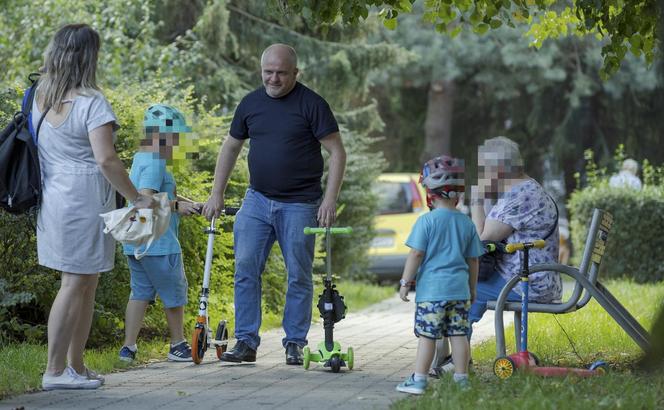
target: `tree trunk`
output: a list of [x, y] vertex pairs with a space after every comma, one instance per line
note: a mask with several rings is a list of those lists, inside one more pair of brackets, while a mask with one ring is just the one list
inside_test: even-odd
[[428, 95], [428, 101], [426, 118], [425, 123], [425, 146], [420, 159], [424, 162], [433, 157], [443, 154], [451, 155], [451, 131], [455, 89], [454, 81], [436, 80], [431, 82]]

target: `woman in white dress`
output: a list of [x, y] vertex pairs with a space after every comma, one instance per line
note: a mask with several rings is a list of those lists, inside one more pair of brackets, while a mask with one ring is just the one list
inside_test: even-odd
[[32, 118], [35, 130], [43, 113], [47, 112], [38, 134], [39, 156], [43, 180], [42, 199], [37, 225], [38, 258], [41, 265], [61, 271], [62, 275], [60, 288], [51, 308], [48, 321], [48, 363], [42, 382], [43, 389], [93, 389], [103, 384], [103, 378], [86, 368], [82, 360], [92, 321], [95, 295], [99, 273], [113, 270], [115, 243], [111, 235], [103, 235], [103, 221], [98, 214], [114, 210], [116, 190], [137, 207], [151, 207], [155, 204], [152, 198], [140, 194], [131, 182], [123, 164], [118, 157], [113, 146], [117, 121], [111, 107], [96, 85], [96, 70], [100, 39], [98, 33], [85, 24], [63, 26], [54, 36], [44, 54], [44, 73], [38, 83]]

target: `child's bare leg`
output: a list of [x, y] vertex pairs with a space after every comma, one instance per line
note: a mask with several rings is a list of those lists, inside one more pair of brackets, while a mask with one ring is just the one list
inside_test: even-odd
[[422, 336], [419, 337], [416, 361], [415, 372], [416, 375], [423, 375], [425, 378], [427, 374], [432, 362], [435, 350], [435, 340]]
[[170, 333], [171, 344], [175, 344], [180, 342], [184, 340], [183, 330], [183, 326], [184, 306], [180, 306], [172, 308], [164, 308]]
[[470, 349], [469, 342], [467, 336], [463, 335], [464, 336], [454, 336], [450, 337], [451, 346], [452, 350], [452, 357], [455, 368], [455, 374], [468, 374], [468, 365], [469, 361]]
[[126, 308], [125, 319], [125, 337], [124, 346], [135, 346], [139, 332], [142, 326], [145, 314], [149, 301], [135, 300], [129, 300]]

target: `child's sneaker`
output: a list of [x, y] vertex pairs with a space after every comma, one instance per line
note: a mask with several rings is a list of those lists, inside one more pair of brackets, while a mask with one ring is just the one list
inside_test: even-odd
[[119, 359], [122, 361], [129, 363], [133, 362], [135, 360], [136, 352], [137, 351], [133, 351], [126, 346], [123, 346], [119, 353]]
[[470, 383], [468, 378], [461, 378], [463, 379], [455, 380], [455, 382], [460, 389], [463, 390], [469, 390], [471, 387]]
[[42, 387], [44, 390], [65, 389], [95, 389], [101, 386], [101, 380], [91, 380], [78, 374], [75, 370], [70, 367], [66, 367], [60, 376], [49, 375], [45, 373], [42, 379]]
[[396, 387], [396, 390], [401, 392], [419, 395], [423, 394], [427, 386], [427, 380], [419, 381], [415, 381], [413, 374], [410, 376]]
[[170, 350], [168, 354], [168, 360], [182, 362], [188, 362], [192, 361], [192, 356], [190, 347], [186, 341], [183, 341], [175, 346], [171, 346]]
[[437, 378], [441, 378], [443, 374], [448, 373], [454, 373], [454, 366], [451, 354], [443, 359], [439, 366], [430, 368], [429, 377]]

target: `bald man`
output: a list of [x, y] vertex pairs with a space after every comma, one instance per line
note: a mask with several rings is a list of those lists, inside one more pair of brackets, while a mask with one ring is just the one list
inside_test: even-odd
[[[232, 362], [254, 362], [260, 341], [259, 330], [261, 323], [261, 277], [267, 258], [275, 240], [279, 243], [288, 274], [288, 287], [282, 324], [285, 332], [282, 342], [286, 353], [286, 364], [302, 365], [302, 347], [306, 345], [311, 319], [313, 293], [312, 266], [314, 251], [314, 235], [304, 235], [303, 228], [309, 226], [331, 226], [336, 220], [336, 203], [343, 177], [346, 155], [339, 132], [338, 125], [328, 104], [322, 97], [297, 81], [297, 55], [292, 47], [282, 44], [272, 44], [261, 55], [261, 73], [263, 85], [244, 97], [236, 109], [229, 133], [222, 145], [216, 164], [213, 190], [202, 212], [208, 219], [218, 216], [224, 207], [224, 192], [232, 170], [245, 140], [251, 139], [248, 157], [250, 183], [234, 225], [235, 273], [235, 329], [236, 345], [222, 355], [221, 360]], [[325, 193], [321, 187], [324, 163], [321, 151], [321, 145], [329, 154], [329, 170]]]

